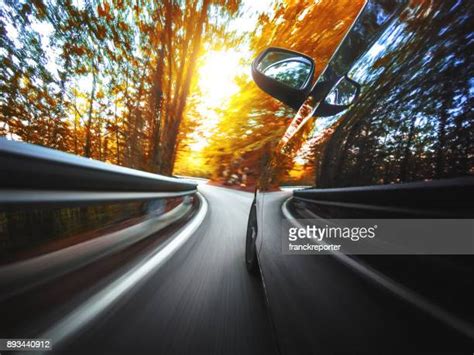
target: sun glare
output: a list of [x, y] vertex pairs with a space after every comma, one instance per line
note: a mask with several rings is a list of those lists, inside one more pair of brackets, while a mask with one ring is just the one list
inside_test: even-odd
[[190, 136], [192, 142], [190, 145], [191, 151], [201, 151], [207, 144], [212, 130], [218, 123], [221, 117], [217, 114], [218, 109], [223, 109], [233, 95], [238, 92], [239, 88], [234, 80], [236, 76], [245, 71], [240, 62], [242, 54], [232, 50], [227, 51], [211, 51], [207, 53], [203, 59], [202, 64], [198, 69], [198, 84], [200, 92], [201, 101], [197, 109], [201, 117], [201, 119], [198, 126]]
[[238, 91], [238, 87], [234, 80], [235, 76], [239, 74], [242, 69], [239, 64], [240, 53], [230, 50], [228, 51], [212, 51], [207, 53], [204, 59], [203, 64], [199, 70], [199, 87], [203, 96], [203, 104], [209, 108], [217, 108], [225, 104], [230, 97]]

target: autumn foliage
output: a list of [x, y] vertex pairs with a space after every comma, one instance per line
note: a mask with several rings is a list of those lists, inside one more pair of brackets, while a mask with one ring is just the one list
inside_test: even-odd
[[[260, 50], [270, 45], [285, 47], [307, 53], [316, 60], [316, 76], [322, 71], [360, 9], [364, 1], [275, 1], [255, 16], [255, 26], [250, 30], [241, 30], [233, 23], [248, 16], [249, 1], [235, 0], [147, 0], [138, 2], [133, 0], [113, 0], [77, 2], [69, 0], [50, 2], [45, 0], [25, 1], [0, 0], [0, 135], [120, 165], [166, 174], [174, 173], [207, 176], [219, 180], [225, 170], [247, 167], [250, 176], [257, 176], [294, 113], [258, 89], [248, 74], [250, 62]], [[238, 89], [222, 102], [211, 104], [200, 84], [205, 79], [200, 71], [205, 64], [206, 53], [214, 51], [226, 54], [230, 49], [242, 54], [236, 67], [233, 82]], [[212, 112], [215, 122], [210, 126], [208, 115], [202, 112]]]
[[[237, 78], [240, 89], [239, 93], [233, 96], [222, 114], [222, 119], [203, 154], [209, 166], [213, 178], [219, 180], [227, 167], [233, 170], [235, 165], [248, 168], [254, 178], [267, 178], [261, 175], [270, 169], [264, 170], [274, 152], [274, 148], [294, 116], [295, 112], [260, 90], [247, 74]], [[347, 1], [288, 1], [277, 3], [270, 14], [264, 13], [260, 15], [254, 32], [250, 37], [250, 47], [253, 54], [244, 64], [249, 67], [253, 58], [266, 47], [273, 46], [284, 47], [310, 55], [316, 62], [315, 79], [322, 72], [345, 34], [361, 9], [363, 1]], [[279, 171], [288, 170], [284, 162], [280, 161]], [[279, 169], [272, 169], [274, 174]]]

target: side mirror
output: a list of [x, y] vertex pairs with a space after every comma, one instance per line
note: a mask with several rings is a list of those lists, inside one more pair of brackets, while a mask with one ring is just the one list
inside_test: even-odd
[[313, 59], [303, 54], [282, 48], [270, 47], [261, 52], [252, 64], [252, 76], [255, 82], [262, 90], [291, 107], [298, 110], [308, 95], [311, 87], [315, 66]]
[[321, 102], [315, 111], [313, 116], [330, 116], [335, 115], [345, 110], [356, 101], [360, 93], [361, 88], [360, 84], [346, 76], [342, 76], [335, 81], [335, 83]]

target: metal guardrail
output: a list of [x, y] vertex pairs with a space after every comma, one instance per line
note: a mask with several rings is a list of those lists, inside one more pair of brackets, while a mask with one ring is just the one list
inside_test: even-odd
[[[71, 191], [67, 198], [71, 201], [77, 198], [84, 199], [84, 195], [80, 195], [71, 192], [83, 191], [96, 192], [125, 192], [129, 194], [139, 192], [167, 194], [167, 196], [188, 194], [196, 192], [196, 184], [177, 179], [113, 165], [26, 143], [10, 141], [0, 137], [0, 203], [15, 203], [14, 195], [5, 191], [14, 191], [18, 198], [18, 202], [46, 202], [48, 198], [37, 196], [29, 201], [18, 191], [27, 189], [31, 193], [35, 191]], [[57, 201], [59, 194], [51, 194], [51, 199]], [[123, 200], [127, 195], [123, 194], [116, 197]], [[101, 199], [98, 194], [90, 199]], [[137, 198], [146, 198], [143, 196], [136, 195]]]
[[[202, 198], [197, 193], [197, 184], [180, 179], [158, 175], [113, 165], [25, 143], [10, 141], [0, 137], [0, 248], [4, 248], [3, 255], [10, 255], [9, 250], [19, 250], [18, 243], [21, 239], [21, 246], [27, 253], [33, 248], [49, 246], [59, 240], [63, 243], [60, 248], [44, 248], [48, 251], [25, 258], [19, 258], [0, 266], [0, 300], [32, 288], [132, 245], [162, 230], [173, 223], [186, 220], [198, 206], [203, 204]], [[84, 232], [85, 227], [97, 234], [81, 241], [67, 242], [78, 231]], [[117, 226], [99, 233], [102, 220], [108, 226]], [[38, 221], [45, 221], [45, 225], [22, 227], [28, 223], [33, 224]], [[54, 235], [52, 228], [58, 226], [64, 234]], [[89, 217], [93, 217], [95, 225], [90, 224]]]
[[185, 201], [170, 211], [160, 215], [148, 218], [135, 224], [113, 232], [105, 233], [101, 236], [42, 255], [5, 265], [0, 267], [0, 301], [5, 298], [10, 297], [18, 293], [42, 284], [48, 281], [77, 269], [109, 255], [120, 251], [162, 230], [172, 224], [186, 217], [191, 212], [192, 203]]

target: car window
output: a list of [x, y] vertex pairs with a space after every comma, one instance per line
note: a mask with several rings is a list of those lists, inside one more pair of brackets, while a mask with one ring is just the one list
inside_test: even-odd
[[[301, 132], [302, 138], [296, 139], [292, 151], [292, 165], [289, 171], [289, 180], [321, 187], [359, 186], [429, 180], [469, 175], [473, 173], [473, 119], [472, 104], [474, 93], [473, 58], [474, 33], [471, 28], [474, 3], [470, 2], [446, 1], [422, 3], [413, 2], [383, 29], [382, 33], [349, 68], [348, 76], [362, 85], [361, 95], [355, 104], [346, 111], [334, 116], [314, 118]], [[345, 70], [338, 52], [329, 66], [340, 72]]]
[[355, 60], [366, 52], [367, 50], [380, 35], [381, 32], [396, 18], [398, 13], [406, 6], [408, 0], [381, 0], [377, 1], [368, 1], [362, 12], [349, 33], [341, 44], [331, 61], [329, 66], [334, 73], [338, 75], [344, 75], [352, 66]]

